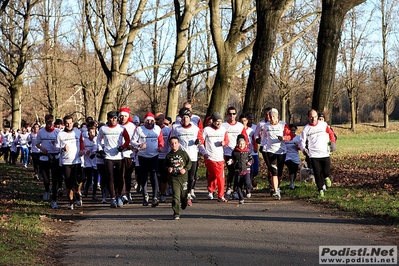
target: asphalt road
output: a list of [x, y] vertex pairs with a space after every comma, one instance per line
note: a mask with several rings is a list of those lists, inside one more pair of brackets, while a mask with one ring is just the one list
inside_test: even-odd
[[[300, 201], [283, 200], [278, 201], [259, 193], [240, 206], [236, 200], [224, 203], [206, 199], [205, 183], [201, 185], [202, 190], [196, 192], [197, 199], [192, 206], [181, 212], [181, 220], [172, 220], [171, 203], [164, 203], [155, 208], [143, 207], [139, 195], [135, 195], [134, 203], [117, 209], [111, 209], [108, 204], [92, 203], [88, 200], [84, 201], [83, 207], [70, 211], [74, 214], [80, 215], [82, 219], [76, 222], [68, 234], [63, 247], [63, 255], [61, 261], [63, 265], [225, 265], [319, 265], [319, 245], [392, 245], [394, 240], [390, 236], [389, 227], [372, 225], [363, 220], [346, 218], [335, 214], [318, 206], [307, 204]], [[66, 209], [66, 204], [60, 206]]]

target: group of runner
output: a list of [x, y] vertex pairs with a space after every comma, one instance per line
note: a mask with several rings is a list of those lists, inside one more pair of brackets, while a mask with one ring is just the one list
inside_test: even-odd
[[[237, 199], [241, 205], [245, 197], [250, 198], [255, 179], [259, 172], [259, 152], [267, 165], [271, 195], [277, 200], [281, 199], [280, 187], [284, 166], [287, 166], [290, 177], [290, 188], [294, 189], [300, 158], [299, 154], [300, 150], [307, 156], [314, 173], [319, 196], [324, 197], [325, 187], [331, 186], [330, 173], [330, 152], [335, 150], [335, 136], [327, 123], [318, 119], [318, 113], [313, 109], [308, 112], [309, 123], [305, 126], [300, 137], [295, 132], [297, 128], [294, 124], [289, 125], [279, 119], [278, 109], [272, 108], [265, 108], [264, 119], [255, 125], [253, 113], [243, 114], [239, 116], [235, 107], [227, 107], [225, 122], [221, 114], [216, 112], [206, 118], [204, 127], [200, 117], [192, 113], [191, 103], [185, 102], [174, 123], [162, 113], [146, 113], [141, 124], [139, 116], [132, 117], [128, 107], [107, 113], [107, 122], [102, 124], [89, 117], [80, 125], [74, 122], [72, 116], [65, 116], [62, 120], [56, 119], [51, 115], [45, 115], [45, 124], [41, 129], [37, 123], [22, 129], [19, 135], [6, 128], [1, 135], [2, 151], [5, 161], [15, 165], [17, 153], [14, 147], [21, 146], [22, 166], [27, 167], [30, 152], [36, 178], [42, 177], [45, 191], [42, 200], [51, 201], [51, 208], [58, 208], [57, 198], [63, 196], [63, 183], [65, 183], [66, 195], [69, 201], [68, 209], [72, 209], [83, 204], [83, 196], [87, 197], [91, 187], [91, 200], [98, 200], [97, 190], [101, 190], [102, 202], [109, 203], [112, 208], [121, 207], [125, 204], [132, 203], [132, 188], [143, 195], [142, 205], [156, 207], [161, 202], [166, 202], [166, 195], [173, 195], [172, 204], [175, 219], [179, 218], [179, 208], [191, 206], [196, 198], [195, 191], [199, 157], [203, 157], [206, 168], [208, 197], [211, 201], [216, 195], [219, 202], [226, 202], [231, 199]], [[148, 175], [152, 188], [151, 203], [148, 188]], [[224, 172], [227, 167], [226, 179]]]

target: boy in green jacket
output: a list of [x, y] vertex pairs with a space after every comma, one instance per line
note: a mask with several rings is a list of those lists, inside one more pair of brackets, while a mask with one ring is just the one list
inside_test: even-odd
[[178, 137], [172, 137], [169, 139], [169, 143], [171, 150], [166, 156], [165, 161], [165, 166], [171, 178], [173, 193], [172, 208], [174, 212], [173, 218], [176, 220], [180, 219], [180, 203], [182, 209], [185, 209], [187, 205], [187, 197], [188, 191], [187, 187], [188, 183], [188, 171], [191, 169], [192, 163], [187, 152], [180, 149], [180, 145]]

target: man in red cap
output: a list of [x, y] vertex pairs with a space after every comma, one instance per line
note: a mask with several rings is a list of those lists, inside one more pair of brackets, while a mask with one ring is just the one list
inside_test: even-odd
[[[122, 196], [124, 203], [132, 203], [131, 193], [132, 181], [132, 176], [134, 168], [134, 160], [133, 162], [134, 155], [130, 145], [126, 149], [122, 151], [123, 156], [122, 167], [122, 174], [124, 182], [123, 191], [125, 195]], [[132, 118], [130, 112], [130, 107], [122, 107], [119, 111], [119, 124], [125, 128], [129, 135], [129, 140], [132, 138], [133, 134], [136, 129], [136, 125], [132, 123]]]
[[157, 125], [155, 125], [155, 116], [149, 111], [144, 117], [144, 125], [137, 128], [133, 135], [131, 142], [131, 145], [136, 149], [138, 149], [138, 157], [140, 168], [140, 180], [143, 191], [143, 206], [148, 206], [149, 196], [147, 190], [148, 175], [150, 175], [150, 180], [153, 192], [152, 207], [156, 207], [159, 203], [158, 198], [158, 192], [159, 188], [158, 179], [156, 174], [158, 169], [158, 158], [159, 152], [164, 148], [164, 142], [161, 128]]

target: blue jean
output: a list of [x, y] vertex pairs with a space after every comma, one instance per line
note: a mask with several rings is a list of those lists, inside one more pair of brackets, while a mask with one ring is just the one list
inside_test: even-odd
[[28, 164], [29, 154], [29, 148], [24, 146], [22, 147], [21, 148], [21, 152], [23, 164], [26, 165]]

